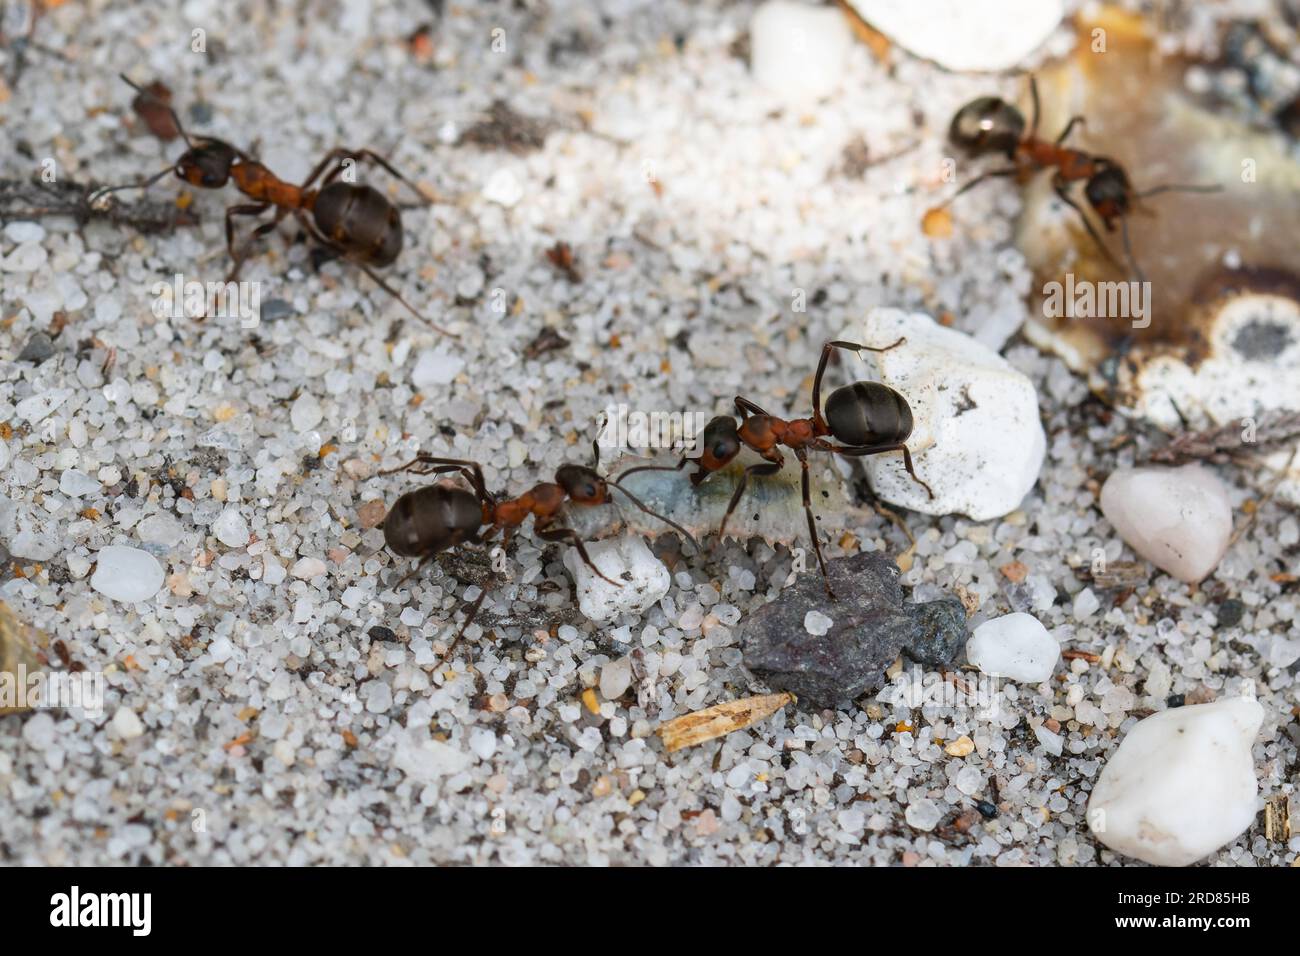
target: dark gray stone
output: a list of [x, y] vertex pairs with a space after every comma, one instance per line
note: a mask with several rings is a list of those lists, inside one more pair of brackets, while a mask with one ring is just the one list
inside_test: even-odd
[[1244, 615], [1245, 607], [1244, 603], [1238, 599], [1231, 598], [1224, 601], [1218, 608], [1216, 622], [1218, 627], [1234, 627], [1239, 624]]
[[[744, 665], [774, 689], [792, 692], [805, 704], [820, 707], [846, 707], [855, 699], [884, 685], [886, 670], [906, 647], [915, 660], [936, 664], [950, 661], [966, 636], [965, 614], [955, 597], [924, 604], [904, 603], [897, 565], [883, 553], [869, 552], [829, 561], [828, 569], [837, 600], [828, 599], [819, 570], [803, 574], [782, 595], [753, 613], [745, 625], [742, 644]], [[814, 636], [806, 630], [804, 620], [809, 611], [819, 611], [834, 622], [826, 635]]]
[[49, 335], [44, 332], [35, 332], [29, 338], [23, 349], [17, 357], [17, 361], [28, 362], [39, 365], [53, 356], [55, 351], [53, 343]]
[[273, 298], [261, 303], [259, 318], [264, 321], [273, 321], [293, 314], [294, 310], [291, 302], [281, 299]]
[[915, 609], [914, 613], [921, 630], [918, 636], [903, 647], [902, 653], [910, 659], [931, 668], [941, 668], [951, 664], [964, 645], [967, 635], [965, 610], [959, 598], [949, 596], [934, 601], [907, 606]]

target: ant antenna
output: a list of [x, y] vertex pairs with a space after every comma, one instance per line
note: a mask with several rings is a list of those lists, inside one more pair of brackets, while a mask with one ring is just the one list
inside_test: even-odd
[[[665, 516], [653, 511], [638, 498], [618, 482], [630, 472], [625, 472], [616, 478], [607, 479], [608, 483], [618, 490], [643, 512], [656, 518], [675, 530], [691, 543], [697, 553], [700, 553], [700, 547], [694, 537], [683, 527]], [[632, 470], [648, 470], [642, 468]]]
[[1141, 192], [1136, 193], [1137, 198], [1142, 199], [1163, 193], [1170, 192], [1213, 193], [1223, 191], [1224, 187], [1220, 184], [1210, 184], [1206, 185], [1194, 184], [1164, 184]]
[[114, 192], [132, 189], [139, 189], [144, 190], [173, 172], [175, 167], [170, 165], [144, 181], [116, 186], [102, 187], [92, 192], [87, 198], [87, 204], [93, 207], [104, 197]]
[[1126, 257], [1134, 274], [1139, 282], [1145, 284], [1147, 280], [1134, 255], [1131, 244], [1127, 216], [1121, 219], [1121, 230], [1123, 246]]

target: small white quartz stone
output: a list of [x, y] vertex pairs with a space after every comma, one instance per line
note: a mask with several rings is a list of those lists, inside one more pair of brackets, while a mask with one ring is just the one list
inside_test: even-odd
[[1104, 483], [1100, 497], [1101, 510], [1118, 534], [1134, 551], [1174, 577], [1189, 583], [1201, 581], [1216, 567], [1226, 551], [1232, 534], [1232, 512], [1226, 488], [1213, 472], [1198, 463], [1177, 468], [1149, 467], [1116, 470]]
[[1012, 69], [1046, 40], [1064, 16], [1063, 0], [848, 0], [849, 5], [870, 25], [915, 55], [931, 60], [951, 70], [972, 71], [998, 71]]
[[589, 619], [597, 622], [610, 620], [625, 611], [641, 612], [662, 598], [670, 589], [671, 579], [668, 570], [638, 535], [627, 535], [587, 544], [586, 549], [592, 561], [607, 578], [619, 583], [619, 587], [600, 578], [583, 562], [575, 547], [565, 550], [564, 561], [574, 578], [580, 611]]
[[825, 96], [838, 88], [843, 75], [845, 59], [851, 44], [851, 32], [846, 18], [838, 9], [785, 0], [772, 0], [759, 6], [751, 21], [750, 32], [752, 74], [757, 83], [790, 102], [809, 102]]
[[1022, 611], [989, 620], [975, 628], [966, 645], [967, 659], [983, 673], [995, 677], [1001, 677], [1025, 683], [1040, 683], [1050, 677], [1060, 656], [1059, 644], [1036, 618]]
[[1102, 770], [1091, 796], [1087, 815], [1090, 829], [1102, 843], [1119, 853], [1156, 865], [1185, 867], [1234, 840], [1250, 826], [1257, 811], [1257, 786], [1252, 747], [1264, 716], [1263, 708], [1252, 698], [1236, 698], [1166, 710], [1148, 717], [1133, 726]]
[[145, 601], [153, 597], [164, 584], [164, 571], [157, 559], [147, 552], [136, 548], [115, 545], [102, 548], [96, 555], [96, 568], [90, 582], [93, 589], [113, 600], [130, 603]]
[[[903, 395], [913, 415], [913, 430], [906, 442], [917, 473], [934, 491], [934, 499], [906, 472], [901, 451], [878, 454], [860, 458], [875, 492], [888, 503], [933, 515], [961, 513], [983, 522], [1015, 511], [1036, 482], [1046, 451], [1046, 439], [1040, 422], [1037, 393], [1033, 383], [998, 354], [962, 332], [943, 327], [927, 315], [880, 308], [846, 330], [839, 338], [874, 347], [885, 347], [903, 338], [905, 342], [885, 352], [859, 352], [866, 362], [849, 362], [845, 366], [855, 380], [874, 378]], [[877, 374], [868, 374], [873, 363]]]

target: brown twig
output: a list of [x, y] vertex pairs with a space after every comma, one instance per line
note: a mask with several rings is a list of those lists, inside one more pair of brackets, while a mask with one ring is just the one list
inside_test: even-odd
[[95, 183], [87, 185], [68, 180], [48, 182], [35, 178], [31, 180], [0, 179], [0, 222], [62, 217], [72, 218], [81, 226], [93, 220], [105, 221], [115, 225], [131, 227], [143, 233], [172, 232], [176, 227], [195, 225], [198, 221], [194, 216], [171, 203], [142, 199], [129, 204], [113, 199], [93, 207], [87, 199], [100, 185]]
[[1277, 446], [1300, 438], [1300, 412], [1276, 410], [1262, 413], [1254, 419], [1252, 442], [1244, 437], [1249, 419], [1241, 419], [1197, 432], [1178, 435], [1167, 444], [1152, 451], [1149, 456], [1149, 461], [1177, 465], [1199, 460], [1207, 460], [1218, 464], [1239, 463], [1253, 454], [1278, 450]]

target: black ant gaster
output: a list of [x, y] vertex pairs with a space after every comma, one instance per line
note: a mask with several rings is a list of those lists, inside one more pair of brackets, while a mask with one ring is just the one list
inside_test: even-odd
[[1162, 185], [1140, 192], [1134, 189], [1123, 167], [1115, 160], [1062, 145], [1076, 126], [1085, 123], [1085, 117], [1073, 116], [1053, 143], [1038, 137], [1040, 105], [1036, 81], [1031, 76], [1032, 118], [1027, 136], [1025, 118], [1019, 110], [1001, 98], [986, 96], [973, 100], [958, 111], [950, 124], [949, 141], [970, 156], [1001, 155], [1012, 162], [1010, 166], [987, 170], [963, 186], [948, 202], [990, 178], [1024, 175], [1038, 170], [1053, 169], [1052, 188], [1059, 199], [1077, 212], [1088, 232], [1106, 258], [1119, 265], [1084, 210], [1070, 195], [1070, 184], [1082, 181], [1087, 202], [1109, 233], [1120, 223], [1126, 258], [1139, 281], [1146, 280], [1133, 254], [1129, 238], [1127, 218], [1131, 212], [1141, 209], [1140, 201], [1163, 192], [1216, 192], [1220, 186]]
[[[405, 465], [379, 473], [385, 475], [408, 471], [422, 475], [458, 474], [466, 480], [472, 490], [444, 484], [427, 485], [400, 495], [386, 516], [382, 529], [388, 549], [399, 556], [420, 559], [412, 575], [438, 554], [463, 544], [482, 544], [499, 532], [503, 533], [502, 547], [508, 549], [513, 533], [531, 514], [537, 536], [545, 541], [566, 543], [574, 547], [584, 563], [600, 578], [615, 586], [623, 586], [602, 573], [593, 562], [575, 530], [557, 525], [563, 508], [569, 503], [592, 506], [614, 503], [610, 488], [616, 489], [640, 510], [666, 523], [699, 549], [693, 537], [683, 527], [652, 510], [620, 484], [621, 477], [603, 478], [595, 469], [599, 464], [599, 446], [593, 441], [593, 467], [565, 464], [557, 470], [554, 482], [542, 482], [517, 497], [499, 500], [488, 491], [480, 467], [476, 462], [421, 454]], [[449, 656], [474, 618], [486, 594], [485, 588], [468, 609], [466, 618], [445, 656]]]
[[[779, 446], [790, 448], [802, 466], [802, 499], [809, 530], [829, 597], [833, 597], [811, 505], [808, 450], [825, 451], [853, 458], [900, 451], [908, 474], [934, 498], [932, 489], [916, 475], [906, 441], [911, 434], [914, 420], [905, 397], [880, 382], [859, 381], [836, 389], [828, 397], [823, 415], [820, 394], [822, 381], [832, 350], [885, 352], [903, 343], [903, 338], [881, 349], [840, 340], [824, 343], [812, 390], [813, 417], [788, 420], [772, 415], [750, 400], [737, 395], [734, 402], [741, 422], [730, 416], [714, 417], [704, 429], [699, 457], [684, 457], [677, 466], [642, 466], [625, 471], [623, 477], [642, 470], [675, 470], [694, 463], [696, 469], [689, 478], [697, 486], [711, 474], [727, 466], [745, 446], [758, 453], [765, 461], [747, 466], [742, 473], [719, 528], [718, 541], [722, 539], [727, 522], [741, 500], [751, 475], [774, 475], [785, 465]], [[840, 444], [825, 441], [828, 436]]]
[[[300, 186], [283, 181], [261, 163], [233, 145], [213, 138], [190, 138], [170, 104], [159, 100], [155, 105], [167, 111], [188, 148], [176, 162], [141, 182], [101, 189], [90, 198], [93, 203], [111, 192], [134, 188], [145, 189], [171, 173], [198, 189], [220, 189], [232, 181], [238, 190], [255, 202], [230, 206], [224, 215], [227, 245], [234, 264], [225, 282], [235, 281], [248, 254], [236, 248], [234, 218], [255, 217], [275, 208], [272, 219], [254, 229], [250, 242], [270, 233], [290, 213], [312, 239], [334, 254], [356, 265], [412, 314], [444, 334], [451, 334], [423, 317], [371, 267], [389, 266], [399, 255], [403, 245], [403, 232], [399, 208], [375, 188], [338, 179], [353, 165], [364, 159], [376, 163], [410, 188], [426, 206], [432, 202], [386, 160], [371, 150], [332, 149]], [[152, 96], [149, 91], [122, 77], [139, 95], [136, 100]], [[313, 186], [323, 176], [320, 187]]]

